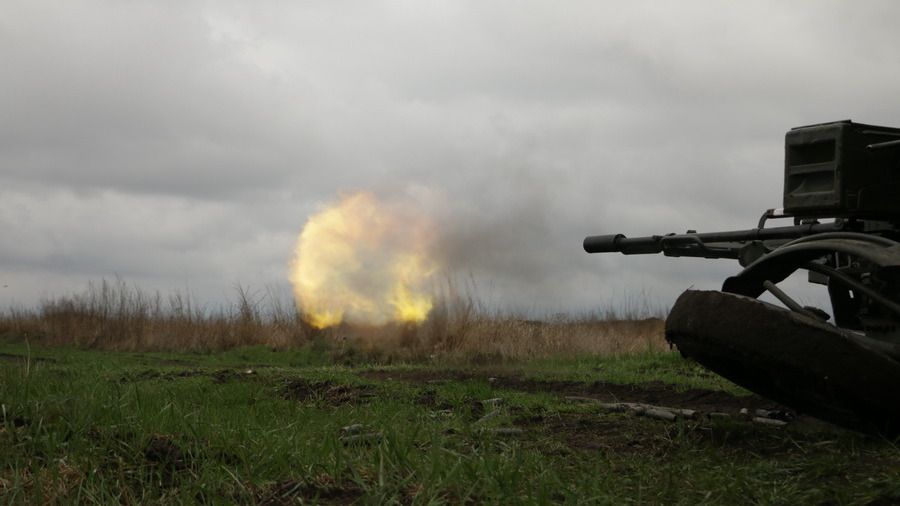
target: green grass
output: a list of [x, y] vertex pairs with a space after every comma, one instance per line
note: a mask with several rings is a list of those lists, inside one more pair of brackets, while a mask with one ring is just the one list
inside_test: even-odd
[[[458, 504], [463, 503], [528, 504], [859, 504], [900, 502], [900, 451], [895, 443], [824, 426], [767, 428], [736, 420], [662, 422], [621, 413], [599, 413], [590, 405], [568, 403], [556, 392], [498, 388], [486, 378], [492, 375], [575, 382], [667, 382], [675, 389], [702, 388], [747, 393], [669, 353], [616, 358], [572, 358], [468, 367], [458, 363], [378, 366], [381, 377], [366, 375], [377, 368], [367, 364], [333, 365], [325, 348], [312, 346], [292, 351], [244, 348], [216, 354], [114, 353], [0, 343], [0, 500], [12, 504], [71, 503], [253, 504], [262, 503]], [[403, 381], [402, 374], [461, 369], [474, 373], [473, 379], [441, 382]], [[361, 432], [378, 434], [359, 443], [344, 441], [342, 427], [361, 423]], [[479, 422], [488, 409], [480, 401], [496, 397], [504, 399], [497, 416]], [[504, 435], [492, 431], [497, 428], [521, 428], [522, 434]]]

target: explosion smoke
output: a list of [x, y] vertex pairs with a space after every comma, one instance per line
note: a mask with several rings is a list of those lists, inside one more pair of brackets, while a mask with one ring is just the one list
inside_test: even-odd
[[344, 321], [358, 324], [381, 325], [390, 322], [419, 322], [426, 318], [433, 305], [429, 279], [439, 266], [429, 253], [432, 245], [434, 225], [422, 212], [407, 204], [381, 202], [371, 192], [359, 192], [346, 195], [309, 218], [297, 241], [290, 277], [298, 307], [312, 325], [319, 328], [336, 325]]

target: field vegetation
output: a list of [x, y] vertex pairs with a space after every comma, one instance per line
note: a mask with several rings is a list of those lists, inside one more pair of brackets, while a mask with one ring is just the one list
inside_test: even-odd
[[607, 355], [669, 349], [662, 336], [662, 311], [634, 298], [627, 298], [615, 307], [580, 316], [558, 315], [543, 319], [489, 309], [477, 297], [473, 286], [460, 289], [450, 281], [435, 295], [435, 304], [427, 320], [419, 324], [391, 324], [384, 326], [345, 325], [319, 330], [309, 325], [290, 299], [274, 289], [254, 290], [237, 285], [233, 303], [213, 308], [200, 304], [188, 293], [178, 292], [165, 296], [157, 292], [147, 292], [120, 279], [90, 285], [82, 294], [43, 299], [35, 309], [12, 308], [0, 313], [0, 335], [52, 346], [69, 345], [85, 348], [126, 351], [219, 351], [241, 346], [263, 345], [280, 349], [294, 348], [315, 340], [332, 342], [347, 353], [359, 353], [376, 360], [417, 360], [437, 355], [445, 356], [510, 359], [564, 355], [597, 354]]
[[[162, 298], [118, 282], [97, 284], [81, 295], [47, 300], [35, 309], [6, 311], [0, 332], [0, 502], [16, 504], [894, 504], [900, 501], [900, 449], [895, 441], [841, 430], [761, 399], [687, 361], [664, 345], [661, 322], [641, 312], [533, 319], [490, 313], [471, 297], [445, 294], [429, 320], [415, 327], [311, 329], [288, 304], [242, 289], [234, 307], [211, 311], [179, 297]], [[608, 409], [621, 401], [684, 409], [675, 420], [663, 420], [632, 409]], [[776, 413], [785, 425], [756, 424], [741, 411]]]

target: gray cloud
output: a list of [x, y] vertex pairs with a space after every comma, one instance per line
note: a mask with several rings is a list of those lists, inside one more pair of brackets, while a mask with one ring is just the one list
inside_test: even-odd
[[895, 2], [711, 2], [496, 2], [119, 3], [22, 1], [8, 4], [0, 18], [0, 112], [0, 282], [0, 305], [81, 288], [87, 280], [116, 275], [163, 290], [191, 285], [203, 299], [219, 300], [235, 282], [283, 285], [294, 240], [308, 215], [341, 190], [371, 189], [383, 195], [422, 191], [442, 227], [440, 249], [454, 275], [471, 276], [497, 305], [540, 310], [588, 309], [626, 293], [648, 292], [663, 305], [687, 285], [714, 287], [738, 266], [722, 261], [584, 255], [579, 246], [585, 234], [620, 231], [633, 234], [751, 227], [762, 210], [780, 204], [783, 132], [792, 126], [844, 118], [897, 126], [900, 107], [889, 100], [900, 86], [900, 34], [892, 24], [900, 10]]

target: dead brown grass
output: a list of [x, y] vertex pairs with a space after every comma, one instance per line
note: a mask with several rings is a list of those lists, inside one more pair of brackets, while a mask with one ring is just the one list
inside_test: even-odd
[[412, 360], [441, 356], [483, 361], [510, 360], [553, 356], [594, 355], [608, 356], [670, 349], [664, 337], [663, 311], [646, 305], [643, 299], [629, 300], [617, 310], [608, 309], [581, 316], [558, 314], [544, 320], [488, 310], [474, 294], [474, 283], [463, 289], [448, 281], [426, 321], [420, 325], [392, 325], [381, 327], [342, 326], [330, 331], [347, 355], [362, 352], [368, 355], [387, 359]]
[[292, 307], [287, 305], [270, 290], [264, 293], [252, 292], [241, 286], [236, 286], [237, 300], [230, 306], [211, 309], [201, 306], [188, 294], [177, 292], [164, 298], [158, 292], [150, 293], [117, 279], [90, 285], [82, 294], [45, 299], [34, 309], [12, 309], [0, 315], [0, 335], [53, 345], [73, 345], [83, 347], [132, 351], [137, 350], [176, 350], [193, 351], [220, 350], [240, 346], [264, 344], [279, 347], [299, 345], [307, 341], [313, 330]]
[[421, 326], [352, 327], [346, 326], [331, 331], [329, 339], [336, 343], [336, 356], [352, 358], [359, 354], [382, 361], [399, 361], [446, 357], [486, 362], [557, 356], [594, 355], [613, 356], [651, 351], [662, 351], [670, 349], [664, 338], [664, 320], [657, 318], [634, 320], [596, 320], [588, 318], [548, 322], [500, 316], [478, 315], [470, 321], [454, 325], [445, 332], [436, 332], [427, 323]]
[[[64, 459], [60, 459], [53, 463], [48, 463], [43, 466], [21, 466], [20, 471], [7, 469], [0, 473], [0, 498], [6, 497], [7, 492], [19, 487], [23, 490], [25, 497], [40, 497], [42, 504], [60, 504], [67, 503], [66, 499], [71, 499], [74, 493], [85, 479], [84, 473], [80, 470], [67, 463]], [[39, 493], [35, 491], [35, 487], [39, 489]], [[9, 496], [10, 504], [13, 498]], [[38, 471], [31, 471], [36, 467]]]
[[646, 307], [631, 302], [623, 311], [608, 310], [578, 317], [559, 315], [543, 319], [531, 319], [518, 315], [488, 310], [473, 293], [474, 286], [461, 290], [449, 281], [436, 298], [437, 302], [428, 319], [421, 324], [392, 324], [375, 327], [344, 325], [324, 330], [313, 329], [297, 311], [292, 300], [269, 290], [254, 292], [242, 286], [235, 286], [236, 300], [230, 305], [211, 310], [198, 304], [189, 294], [176, 293], [167, 297], [145, 291], [118, 279], [92, 284], [81, 294], [45, 299], [35, 309], [11, 309], [0, 314], [0, 336], [45, 344], [131, 351], [145, 350], [210, 351], [250, 345], [263, 345], [279, 348], [301, 346], [312, 339], [327, 342], [337, 358], [361, 357], [378, 360], [417, 360], [443, 356], [484, 360], [502, 360], [578, 354], [613, 355], [667, 349], [663, 336], [663, 321]]

